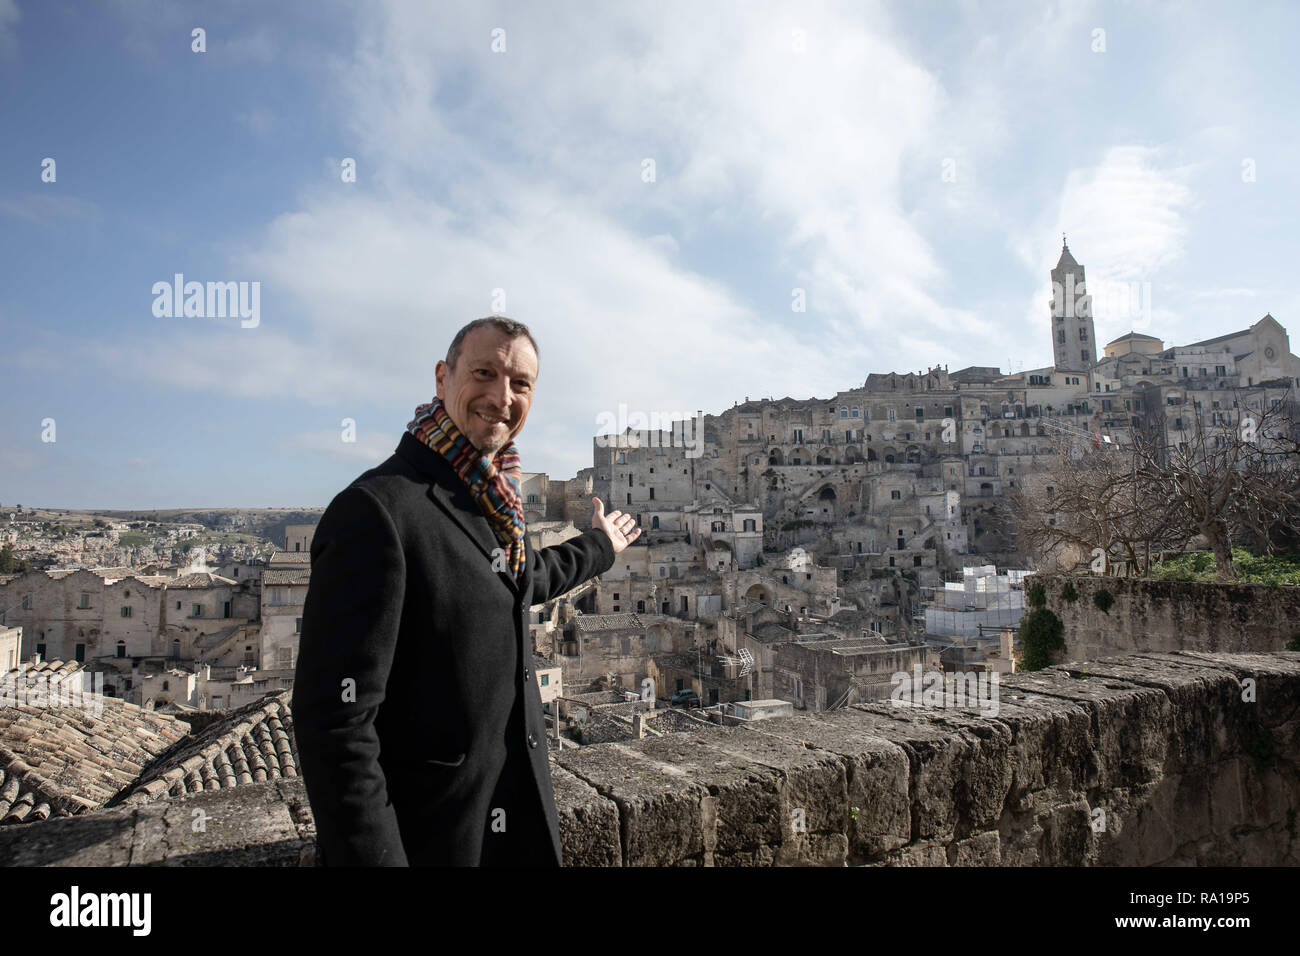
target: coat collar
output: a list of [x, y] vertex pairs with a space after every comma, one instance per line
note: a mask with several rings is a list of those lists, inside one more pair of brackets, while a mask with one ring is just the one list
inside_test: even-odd
[[[408, 432], [404, 432], [395, 452], [430, 482], [426, 493], [439, 507], [443, 509], [480, 550], [488, 561], [493, 560], [493, 552], [501, 546], [489, 523], [470, 494], [468, 488], [446, 459]], [[500, 571], [498, 575], [516, 594], [521, 593], [521, 586], [508, 572]], [[523, 583], [532, 571], [531, 565], [533, 558], [530, 554]]]

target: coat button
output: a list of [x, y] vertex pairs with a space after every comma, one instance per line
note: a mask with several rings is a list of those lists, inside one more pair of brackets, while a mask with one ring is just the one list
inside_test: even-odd
[[536, 748], [538, 745], [538, 741], [535, 734], [531, 733], [527, 737], [530, 748]]

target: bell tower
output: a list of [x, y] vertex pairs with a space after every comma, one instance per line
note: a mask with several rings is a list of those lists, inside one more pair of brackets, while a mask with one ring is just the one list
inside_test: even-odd
[[1054, 368], [1064, 371], [1088, 371], [1096, 362], [1096, 347], [1090, 295], [1086, 293], [1084, 269], [1071, 255], [1063, 235], [1063, 249], [1057, 265], [1051, 272], [1053, 295], [1051, 302], [1051, 324], [1053, 344]]

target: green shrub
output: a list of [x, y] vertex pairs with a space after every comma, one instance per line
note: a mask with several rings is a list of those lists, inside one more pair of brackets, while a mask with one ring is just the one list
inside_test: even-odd
[[1023, 669], [1030, 671], [1039, 670], [1051, 664], [1054, 653], [1065, 648], [1065, 643], [1063, 638], [1064, 624], [1056, 614], [1044, 607], [1037, 607], [1023, 618], [1018, 633], [1018, 641], [1022, 649], [1023, 661]]
[[1079, 599], [1079, 595], [1071, 580], [1066, 584], [1062, 592], [1062, 600], [1068, 603], [1074, 603]]
[[1045, 606], [1046, 602], [1046, 593], [1044, 585], [1040, 582], [1036, 582], [1029, 585], [1026, 591], [1026, 600], [1029, 606], [1033, 608], [1041, 608]]
[[[1300, 555], [1294, 554], [1255, 556], [1243, 548], [1232, 548], [1233, 565], [1242, 583], [1258, 583], [1274, 586], [1300, 586]], [[1178, 555], [1167, 559], [1151, 568], [1150, 574], [1154, 579], [1180, 582], [1215, 581], [1218, 569], [1211, 551], [1197, 551]]]
[[1293, 635], [1286, 647], [1287, 650], [1292, 651], [1300, 651], [1300, 632]]
[[1108, 614], [1110, 609], [1115, 604], [1115, 599], [1107, 589], [1099, 589], [1094, 596], [1094, 605], [1104, 613]]

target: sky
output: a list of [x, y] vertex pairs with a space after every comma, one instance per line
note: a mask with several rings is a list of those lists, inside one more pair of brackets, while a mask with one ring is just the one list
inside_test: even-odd
[[[1268, 312], [1292, 330], [1300, 296], [1290, 279], [1297, 256], [1300, 76], [1287, 43], [1300, 29], [1300, 6], [1283, 3], [628, 3], [226, 2], [0, 0], [0, 505], [82, 508], [323, 507], [356, 476], [391, 455], [415, 407], [434, 396], [434, 367], [463, 323], [495, 312], [528, 323], [540, 345], [540, 376], [519, 447], [524, 469], [563, 479], [590, 465], [597, 422], [619, 410], [718, 414], [744, 399], [830, 397], [875, 373], [982, 365], [1016, 371], [1050, 365], [1050, 275], [1064, 235], [1087, 272], [1100, 343], [1135, 329], [1179, 345], [1246, 327]], [[154, 287], [182, 281], [246, 284], [244, 315], [169, 314]]]

